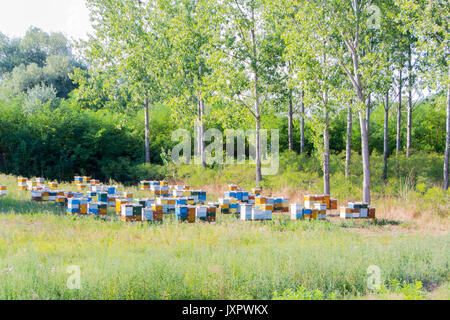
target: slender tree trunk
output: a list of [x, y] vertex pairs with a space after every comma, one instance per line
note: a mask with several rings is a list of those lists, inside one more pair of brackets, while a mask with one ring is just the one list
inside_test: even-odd
[[145, 112], [145, 155], [146, 163], [150, 163], [150, 155], [149, 136], [150, 135], [149, 128], [149, 102], [147, 97], [144, 102]]
[[288, 134], [289, 146], [289, 150], [293, 151], [294, 150], [293, 145], [293, 104], [292, 95], [292, 91], [291, 89], [289, 96], [289, 101], [288, 120]]
[[400, 68], [399, 77], [399, 98], [397, 116], [397, 128], [396, 147], [396, 157], [399, 154], [401, 146], [401, 123], [402, 103], [402, 80], [403, 82], [402, 75], [402, 71]]
[[[447, 90], [447, 110], [446, 131], [446, 145], [444, 159], [444, 185], [443, 183], [444, 190], [448, 190], [449, 186], [449, 167], [450, 145], [450, 85], [449, 83]], [[449, 77], [450, 75], [450, 67], [449, 69]]]
[[204, 101], [200, 100], [199, 121], [200, 121], [199, 128], [199, 145], [200, 155], [202, 163], [202, 167], [206, 168], [206, 161], [205, 144], [204, 127], [205, 129], [204, 122]]
[[384, 110], [385, 108], [384, 125], [384, 144], [383, 153], [384, 157], [383, 162], [384, 160], [383, 171], [383, 180], [385, 183], [387, 179], [388, 159], [388, 137], [389, 133], [388, 129], [389, 119], [389, 91], [386, 92], [386, 93]]
[[366, 109], [366, 127], [367, 133], [369, 136], [370, 139], [370, 127], [371, 109], [371, 95], [369, 92], [368, 97], [368, 101]]
[[361, 111], [359, 114], [360, 118], [361, 136], [362, 143], [363, 177], [363, 201], [369, 205], [371, 201], [370, 188], [370, 160], [369, 145], [369, 141], [367, 132], [366, 128], [366, 121], [363, 113]]
[[305, 150], [304, 151], [305, 143], [304, 134], [305, 122], [304, 111], [305, 113], [304, 102], [304, 91], [302, 91], [301, 94], [301, 106], [300, 108], [301, 116], [300, 120], [301, 118], [300, 131], [301, 129], [300, 136], [300, 153], [303, 154]]
[[329, 117], [327, 105], [325, 105], [324, 112], [325, 116], [324, 141], [324, 151], [323, 158], [324, 180], [324, 194], [326, 195], [330, 195], [330, 170], [329, 172], [330, 166], [330, 156], [329, 135]]
[[345, 176], [347, 180], [349, 176], [349, 168], [351, 159], [352, 129], [352, 123], [353, 119], [352, 108], [350, 104], [347, 109], [347, 128], [346, 149], [346, 155], [345, 172]]
[[255, 140], [256, 148], [256, 182], [258, 186], [261, 181], [262, 181], [261, 166], [261, 157], [260, 138], [260, 132], [261, 126], [260, 122], [260, 118], [259, 115], [256, 119], [256, 142]]
[[409, 46], [408, 55], [408, 97], [407, 118], [407, 136], [406, 153], [406, 157], [409, 157], [411, 144], [412, 119], [412, 80], [413, 82], [412, 75], [412, 59], [411, 46]]

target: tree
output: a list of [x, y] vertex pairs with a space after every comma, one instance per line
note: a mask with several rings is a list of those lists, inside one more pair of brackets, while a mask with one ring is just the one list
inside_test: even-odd
[[201, 159], [202, 166], [206, 168], [205, 141], [204, 132], [206, 111], [205, 108], [205, 102], [210, 94], [209, 90], [205, 81], [207, 76], [211, 71], [206, 62], [207, 51], [206, 47], [210, 40], [209, 24], [203, 18], [205, 14], [205, 5], [204, 1], [179, 0], [172, 3], [166, 7], [166, 11], [171, 11], [169, 24], [168, 22], [170, 42], [173, 49], [169, 64], [172, 69], [172, 78], [168, 85], [169, 86], [170, 102], [174, 110], [174, 117], [178, 123], [187, 123], [191, 126], [193, 118], [196, 124], [198, 140], [196, 142], [196, 149]]
[[266, 27], [263, 12], [263, 1], [259, 0], [224, 0], [209, 4], [210, 26], [214, 33], [210, 46], [211, 51], [208, 60], [209, 65], [213, 71], [209, 79], [212, 91], [216, 92], [227, 101], [231, 101], [248, 112], [255, 122], [256, 175], [256, 184], [262, 181], [261, 160], [262, 153], [260, 139], [261, 121], [268, 97], [270, 83], [267, 74], [273, 72], [271, 64], [265, 64], [269, 42], [271, 38], [270, 31]]
[[449, 169], [450, 147], [450, 65], [449, 61], [450, 49], [449, 45], [450, 41], [449, 23], [448, 18], [450, 11], [450, 6], [448, 2], [444, 1], [410, 0], [395, 0], [401, 9], [401, 17], [405, 24], [405, 27], [418, 38], [418, 47], [422, 61], [424, 73], [427, 80], [428, 88], [447, 91], [447, 109], [446, 132], [446, 145], [444, 155], [443, 178], [443, 187], [446, 191], [449, 186]]
[[167, 28], [164, 24], [167, 20], [163, 8], [167, 4], [163, 1], [146, 1], [128, 0], [124, 1], [88, 0], [88, 5], [94, 28], [94, 34], [85, 45], [85, 53], [92, 66], [90, 72], [93, 77], [101, 77], [107, 73], [108, 77], [103, 79], [110, 86], [122, 86], [127, 88], [131, 95], [134, 103], [143, 105], [145, 113], [145, 161], [150, 164], [149, 127], [149, 106], [159, 101], [164, 90], [164, 79], [168, 78], [165, 62], [170, 55], [170, 47], [168, 41]]

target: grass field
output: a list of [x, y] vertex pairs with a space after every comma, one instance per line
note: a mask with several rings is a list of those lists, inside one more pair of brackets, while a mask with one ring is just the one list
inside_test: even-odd
[[[29, 193], [16, 190], [16, 177], [0, 175], [0, 184], [8, 185], [8, 197], [0, 199], [0, 299], [315, 299], [449, 299], [449, 250], [450, 238], [446, 228], [422, 229], [410, 222], [406, 223], [391, 220], [343, 222], [336, 220], [328, 222], [289, 221], [287, 216], [277, 216], [271, 223], [245, 223], [228, 216], [219, 216], [217, 224], [179, 224], [169, 219], [163, 225], [127, 224], [119, 221], [112, 215], [105, 220], [93, 217], [78, 218], [65, 215], [65, 211], [51, 204], [40, 204], [29, 201]], [[372, 264], [380, 267], [383, 286], [378, 292], [371, 292], [367, 285], [368, 277], [367, 270]], [[66, 284], [70, 275], [66, 268], [73, 265], [81, 268], [81, 290], [70, 290]], [[138, 189], [131, 189], [139, 196]]]

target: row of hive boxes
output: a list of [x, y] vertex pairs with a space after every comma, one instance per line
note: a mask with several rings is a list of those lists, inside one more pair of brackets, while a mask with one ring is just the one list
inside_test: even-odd
[[[164, 217], [163, 206], [154, 204], [149, 207], [145, 207], [139, 204], [123, 204], [121, 207], [120, 214], [123, 221], [162, 221]], [[201, 221], [216, 222], [216, 208], [211, 206], [180, 206], [176, 205], [174, 213], [177, 221], [184, 222], [195, 223], [196, 219]]]
[[291, 220], [302, 220], [306, 219], [317, 220], [326, 220], [327, 218], [327, 214], [326, 205], [324, 204], [316, 204], [316, 207], [312, 209], [302, 207], [304, 206], [300, 204], [291, 204], [290, 207], [290, 214]]
[[[175, 207], [178, 205], [195, 205], [198, 201], [193, 197], [188, 197], [186, 198], [156, 198], [138, 199], [134, 200], [135, 204], [139, 204], [145, 207], [149, 207], [154, 204], [161, 206], [163, 213], [175, 213]], [[131, 204], [132, 200], [124, 198], [116, 198], [116, 213], [119, 214], [121, 210], [121, 206], [125, 204]]]
[[103, 216], [107, 214], [107, 203], [96, 202], [92, 202], [90, 198], [79, 198], [75, 199], [71, 198], [67, 200], [67, 210], [68, 214], [73, 215], [101, 215]]
[[18, 179], [17, 177], [18, 185], [18, 190], [26, 191], [29, 190], [33, 190], [33, 188], [39, 188], [43, 189], [48, 187], [53, 190], [57, 189], [58, 187], [58, 183], [56, 182], [49, 182], [48, 185], [45, 185], [45, 179], [41, 178], [37, 178], [34, 180], [28, 180], [27, 178], [19, 177]]
[[7, 187], [2, 185], [0, 185], [0, 197], [2, 196], [6, 196], [7, 194]]
[[99, 180], [91, 179], [90, 177], [84, 176], [75, 176], [74, 179], [74, 183], [78, 185], [89, 185], [89, 184], [93, 185], [100, 184], [100, 182]]
[[341, 207], [340, 212], [340, 217], [343, 219], [375, 219], [376, 217], [376, 210], [374, 207], [370, 207], [366, 204], [360, 203], [349, 203], [347, 207]]
[[[232, 184], [228, 186], [228, 191], [231, 192], [248, 192], [244, 190], [239, 188], [237, 185], [233, 184]], [[262, 188], [258, 187], [256, 187], [251, 190], [253, 194], [258, 195], [260, 195], [262, 192]]]
[[338, 210], [338, 200], [336, 199], [331, 199], [331, 197], [327, 195], [307, 195], [304, 200], [305, 206], [303, 206], [307, 209], [317, 209], [316, 205], [321, 204], [326, 206], [326, 210]]
[[244, 221], [265, 221], [272, 220], [273, 212], [274, 211], [269, 210], [265, 210], [261, 208], [255, 207], [251, 205], [247, 204], [242, 204], [239, 209], [240, 213], [240, 219]]

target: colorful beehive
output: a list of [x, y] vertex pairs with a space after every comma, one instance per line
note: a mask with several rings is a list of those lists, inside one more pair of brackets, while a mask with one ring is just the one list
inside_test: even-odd
[[228, 190], [231, 191], [236, 191], [238, 190], [238, 186], [233, 184], [232, 184], [228, 186]]
[[132, 204], [123, 204], [121, 207], [121, 217], [123, 221], [133, 221], [134, 219], [134, 208]]
[[196, 207], [192, 206], [177, 206], [176, 205], [175, 214], [177, 221], [184, 222], [194, 223], [195, 222], [196, 214]]
[[256, 196], [255, 199], [255, 206], [257, 206], [262, 205], [267, 203], [267, 198], [265, 197], [260, 196]]
[[66, 205], [66, 201], [67, 201], [65, 196], [63, 195], [61, 196], [56, 196], [55, 200], [56, 204], [62, 207], [64, 207]]
[[240, 219], [244, 221], [252, 220], [253, 207], [249, 204], [241, 204], [240, 209]]
[[7, 187], [2, 185], [0, 185], [0, 197], [8, 195], [7, 194]]
[[82, 184], [83, 182], [83, 177], [79, 176], [75, 176], [74, 179], [74, 183], [77, 184]]
[[134, 201], [133, 200], [133, 193], [129, 192], [124, 192], [122, 196], [122, 197], [127, 199], [130, 202]]
[[68, 209], [68, 214], [72, 214], [71, 215], [75, 214], [79, 214], [80, 212], [80, 207], [81, 199], [75, 199], [71, 198], [73, 199], [68, 199], [67, 205]]
[[150, 190], [150, 186], [151, 182], [149, 181], [141, 181], [140, 184], [140, 189], [144, 191], [148, 191]]
[[252, 189], [252, 193], [256, 195], [257, 196], [261, 195], [262, 191], [262, 188], [261, 187], [257, 187]]
[[196, 208], [196, 219], [200, 220], [201, 221], [207, 221], [207, 209], [209, 209], [205, 206], [199, 206], [197, 207]]
[[89, 202], [87, 206], [87, 210], [89, 215], [98, 215], [99, 213], [99, 204], [95, 202]]
[[41, 177], [35, 179], [35, 180], [37, 183], [38, 184], [44, 185], [45, 183], [45, 179], [43, 178], [39, 178]]
[[116, 205], [115, 206], [117, 215], [121, 215], [122, 210], [122, 206], [128, 204], [130, 204], [130, 200], [129, 202], [128, 199], [124, 198], [116, 198], [115, 201]]
[[[145, 222], [150, 222], [162, 221], [162, 214], [158, 216], [158, 215], [154, 213], [154, 212], [151, 208], [145, 207], [143, 208], [142, 209], [142, 215], [141, 220]], [[157, 219], [159, 216], [161, 219]]]
[[23, 177], [19, 177], [17, 178], [18, 186], [18, 190], [22, 190], [23, 191], [27, 190], [27, 179]]
[[214, 206], [210, 205], [208, 206], [207, 207], [207, 221], [210, 222], [215, 222], [216, 220], [216, 216], [217, 208]]
[[219, 200], [219, 213], [224, 214], [230, 214], [230, 199], [228, 198], [222, 198], [220, 199]]
[[291, 220], [301, 220], [305, 217], [303, 217], [304, 212], [303, 205], [299, 204], [291, 204], [290, 207], [290, 212]]
[[58, 188], [58, 183], [56, 182], [49, 182], [48, 185], [50, 189], [54, 190]]
[[28, 180], [26, 183], [27, 188], [26, 189], [30, 191], [31, 191], [35, 188], [36, 188], [38, 184], [37, 183], [36, 181]]
[[343, 219], [374, 219], [375, 217], [375, 208], [371, 207], [364, 203], [351, 203], [353, 202], [349, 203], [347, 207], [341, 207], [340, 213], [340, 217]]
[[107, 200], [108, 206], [114, 208], [116, 205], [116, 201], [117, 197], [116, 195], [112, 195], [108, 194], [107, 196]]
[[252, 221], [261, 221], [272, 220], [272, 212], [267, 210], [265, 211], [257, 208], [253, 208], [252, 211]]
[[289, 212], [289, 203], [290, 203], [289, 199], [281, 198], [274, 198], [274, 211], [285, 212]]

